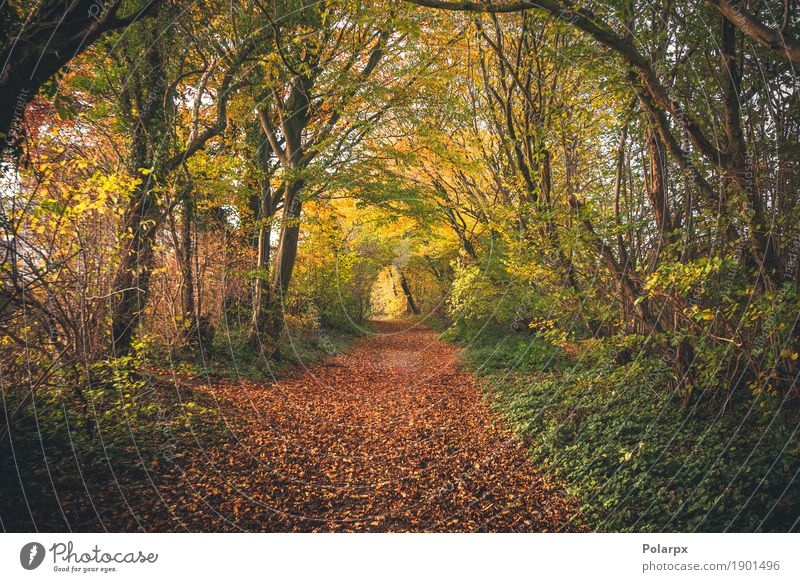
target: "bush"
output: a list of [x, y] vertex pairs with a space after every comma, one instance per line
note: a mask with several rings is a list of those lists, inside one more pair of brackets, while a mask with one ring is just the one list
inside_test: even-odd
[[213, 412], [193, 401], [188, 392], [177, 398], [174, 389], [160, 384], [142, 370], [143, 362], [134, 356], [99, 361], [86, 367], [65, 368], [52, 385], [40, 387], [33, 400], [14, 421], [8, 438], [0, 443], [0, 512], [5, 530], [30, 531], [33, 522], [40, 529], [61, 531], [66, 525], [95, 529], [100, 526], [94, 519], [107, 508], [125, 509], [117, 494], [139, 487], [165, 471], [154, 471], [155, 465], [173, 466], [178, 439], [187, 434], [192, 418]]

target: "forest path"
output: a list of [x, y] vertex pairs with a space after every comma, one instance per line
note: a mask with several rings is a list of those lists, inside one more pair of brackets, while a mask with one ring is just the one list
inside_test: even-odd
[[[232, 437], [228, 443], [189, 450], [180, 461], [182, 475], [159, 488], [170, 515], [161, 514], [158, 529], [280, 531], [532, 531], [575, 530], [568, 520], [575, 514], [574, 503], [532, 467], [523, 448], [487, 408], [471, 374], [458, 369], [457, 348], [441, 341], [433, 330], [406, 322], [375, 322], [376, 335], [361, 339], [349, 353], [317, 363], [273, 384], [235, 383], [209, 386]], [[140, 516], [142, 523], [152, 524], [155, 516]]]

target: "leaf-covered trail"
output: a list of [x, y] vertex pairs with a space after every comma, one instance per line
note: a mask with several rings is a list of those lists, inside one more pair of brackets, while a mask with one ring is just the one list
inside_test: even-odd
[[498, 425], [496, 417], [488, 411], [470, 374], [458, 369], [456, 348], [439, 340], [433, 330], [400, 322], [376, 323], [378, 334], [361, 340], [347, 355], [329, 358], [273, 385], [245, 383], [220, 384], [209, 388], [233, 437], [226, 444], [189, 450], [180, 462], [182, 474], [159, 487], [163, 500], [159, 511], [137, 517], [150, 527], [159, 521], [158, 529], [288, 531], [517, 531], [570, 530], [575, 505], [531, 467], [521, 444]]

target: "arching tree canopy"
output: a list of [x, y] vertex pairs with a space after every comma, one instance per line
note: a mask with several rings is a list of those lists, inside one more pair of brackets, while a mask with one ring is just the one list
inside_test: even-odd
[[[464, 362], [483, 372], [501, 369], [491, 399], [515, 431], [539, 437], [541, 459], [574, 483], [589, 528], [641, 529], [637, 511], [647, 513], [645, 529], [786, 529], [797, 526], [797, 456], [800, 211], [800, 5], [787, 2], [564, 1], [292, 0], [242, 2], [126, 1], [116, 2], [5, 2], [0, 7], [0, 379], [6, 423], [0, 438], [4, 447], [31, 428], [37, 405], [49, 411], [52, 434], [78, 426], [86, 447], [131, 409], [157, 423], [146, 390], [174, 372], [237, 379], [248, 368], [265, 377], [312, 352], [327, 352], [342, 334], [368, 333], [372, 319], [391, 317], [446, 331], [446, 338], [468, 344]], [[591, 457], [604, 447], [624, 460], [608, 467]], [[711, 438], [743, 417], [735, 442]], [[630, 483], [653, 477], [652, 494], [630, 492]], [[686, 492], [681, 471], [690, 475], [696, 498]], [[737, 450], [721, 468], [712, 457]], [[737, 469], [755, 467], [745, 479]]]

